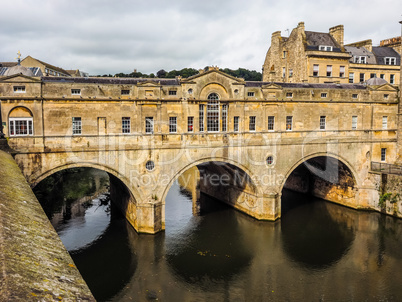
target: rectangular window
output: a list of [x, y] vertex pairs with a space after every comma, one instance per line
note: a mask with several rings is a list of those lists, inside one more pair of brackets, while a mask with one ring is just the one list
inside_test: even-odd
[[177, 91], [175, 90], [169, 90], [169, 95], [177, 95]]
[[384, 94], [384, 99], [388, 100], [387, 99], [389, 98], [389, 94]]
[[255, 131], [256, 129], [256, 116], [250, 116], [249, 119], [249, 131]]
[[380, 78], [383, 79], [385, 79], [385, 74], [380, 74]]
[[188, 116], [187, 123], [188, 128], [187, 131], [190, 132], [194, 132], [194, 117], [192, 116]]
[[292, 77], [293, 75], [293, 69], [289, 69], [289, 77]]
[[223, 106], [222, 104], [221, 113], [222, 131], [225, 132], [227, 131], [227, 117], [228, 109], [228, 105], [224, 104]]
[[381, 148], [381, 161], [386, 161], [386, 150], [388, 149], [384, 148]]
[[199, 105], [199, 130], [200, 132], [204, 132], [204, 105]]
[[153, 117], [146, 117], [145, 120], [145, 132], [149, 134], [152, 134], [154, 131], [154, 122]]
[[177, 117], [169, 117], [169, 133], [176, 133], [177, 131]]
[[248, 92], [247, 96], [250, 97], [254, 97], [255, 96], [255, 92]]
[[275, 120], [274, 116], [268, 116], [268, 129], [269, 131], [273, 131], [274, 129], [274, 124]]
[[370, 78], [376, 78], [377, 77], [375, 73], [371, 73], [370, 76]]
[[74, 95], [80, 95], [81, 93], [81, 89], [71, 89], [71, 94]]
[[73, 117], [72, 120], [72, 134], [75, 135], [80, 135], [82, 132], [82, 124], [81, 117]]
[[131, 132], [131, 122], [130, 117], [122, 117], [122, 133], [126, 134]]
[[352, 116], [352, 130], [356, 130], [357, 128], [357, 116]]
[[390, 84], [395, 84], [395, 76], [396, 75], [392, 74], [390, 76]]
[[355, 58], [355, 63], [359, 63], [364, 64], [366, 63], [366, 56], [358, 56], [356, 57]]
[[26, 89], [25, 86], [15, 86], [13, 87], [14, 93], [26, 93]]
[[351, 72], [349, 74], [349, 83], [354, 83], [354, 74], [355, 73]]
[[352, 98], [355, 99], [359, 98], [358, 97], [358, 94], [352, 94]]
[[293, 117], [291, 116], [287, 116], [286, 119], [286, 131], [292, 131], [292, 121]]
[[130, 94], [130, 90], [124, 89], [122, 90], [121, 91], [121, 95], [129, 95]]
[[33, 135], [33, 119], [31, 118], [10, 118], [9, 121], [9, 130], [10, 136], [24, 136]]
[[233, 124], [234, 126], [234, 132], [239, 132], [239, 116], [234, 116]]
[[285, 51], [283, 51], [283, 58], [287, 58], [286, 57], [287, 52]]
[[286, 95], [287, 98], [292, 98], [293, 97], [293, 93], [291, 92], [287, 92]]
[[319, 76], [319, 66], [318, 64], [314, 64], [313, 67], [313, 76], [315, 77]]
[[388, 118], [387, 116], [383, 116], [382, 119], [382, 129], [386, 129], [388, 128], [387, 124]]
[[209, 100], [207, 106], [207, 131], [210, 132], [218, 132], [220, 129], [220, 111], [219, 100]]
[[326, 116], [320, 116], [320, 130], [325, 130], [326, 128]]
[[327, 98], [327, 93], [321, 93], [321, 98]]
[[340, 66], [340, 75], [338, 75], [342, 78], [346, 77], [345, 76], [345, 66]]
[[396, 65], [396, 58], [394, 57], [386, 57], [385, 60], [385, 64], [388, 65]]
[[360, 73], [360, 83], [364, 82], [365, 80], [365, 74], [364, 73]]
[[282, 69], [282, 77], [285, 78], [286, 76], [286, 69], [284, 66]]
[[332, 65], [327, 65], [327, 77], [332, 77]]

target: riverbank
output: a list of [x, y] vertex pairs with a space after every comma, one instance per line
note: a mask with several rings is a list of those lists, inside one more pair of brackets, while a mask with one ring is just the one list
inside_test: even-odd
[[95, 301], [89, 289], [45, 214], [39, 203], [11, 155], [0, 150], [0, 285], [0, 301], [58, 301], [62, 300], [73, 301]]

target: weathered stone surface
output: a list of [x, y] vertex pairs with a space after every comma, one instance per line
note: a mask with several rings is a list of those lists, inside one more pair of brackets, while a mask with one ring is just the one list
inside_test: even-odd
[[90, 291], [75, 265], [52, 226], [13, 158], [7, 153], [0, 151], [0, 282], [0, 301], [95, 301]]

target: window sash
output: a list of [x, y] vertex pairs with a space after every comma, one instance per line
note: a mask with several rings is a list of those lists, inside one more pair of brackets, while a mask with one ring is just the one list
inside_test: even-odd
[[291, 116], [287, 116], [286, 119], [286, 131], [292, 131], [292, 123], [293, 117]]
[[274, 130], [274, 126], [275, 120], [274, 116], [268, 116], [268, 130], [272, 131]]
[[225, 104], [223, 105], [222, 106], [221, 114], [222, 118], [221, 116], [222, 122], [222, 131], [225, 132], [227, 131], [227, 117], [228, 109], [228, 105]]
[[381, 161], [386, 161], [386, 148], [381, 148]]
[[82, 133], [82, 122], [81, 117], [73, 117], [72, 120], [72, 134], [74, 135], [78, 135]]
[[154, 124], [153, 117], [146, 117], [145, 120], [145, 132], [148, 133], [153, 133], [154, 131]]
[[234, 132], [239, 132], [239, 116], [234, 116], [234, 121], [233, 119], [234, 127]]
[[357, 116], [352, 116], [352, 130], [356, 130], [357, 128]]
[[194, 118], [193, 116], [189, 116], [187, 120], [187, 131], [190, 132], [194, 132]]
[[204, 131], [204, 114], [205, 108], [204, 110], [204, 105], [199, 105], [199, 131], [202, 132]]
[[250, 116], [249, 119], [249, 131], [256, 131], [256, 116]]
[[130, 133], [131, 131], [131, 121], [130, 117], [122, 117], [122, 133]]
[[169, 117], [169, 133], [177, 133], [177, 117]]
[[26, 136], [33, 135], [33, 118], [10, 118], [9, 121], [9, 125], [10, 129], [9, 130], [10, 136]]
[[326, 116], [320, 116], [320, 130], [325, 130], [326, 128]]
[[387, 129], [387, 121], [388, 117], [387, 116], [383, 116], [382, 121], [382, 129]]

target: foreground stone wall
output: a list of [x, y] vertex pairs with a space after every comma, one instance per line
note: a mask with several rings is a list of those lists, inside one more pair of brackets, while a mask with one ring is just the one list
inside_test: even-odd
[[7, 153], [0, 151], [0, 263], [0, 301], [95, 301], [90, 291], [75, 265], [48, 219], [13, 158]]

